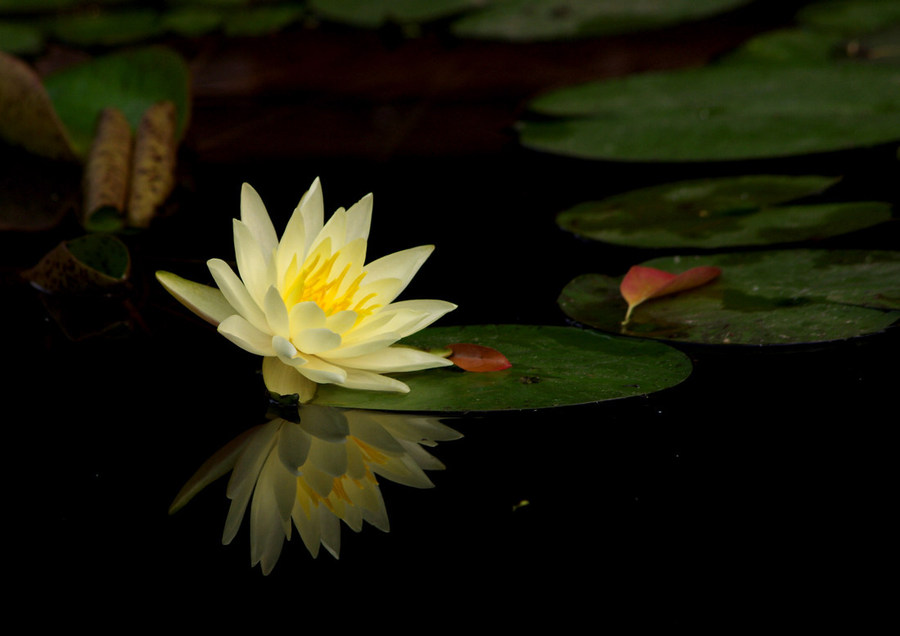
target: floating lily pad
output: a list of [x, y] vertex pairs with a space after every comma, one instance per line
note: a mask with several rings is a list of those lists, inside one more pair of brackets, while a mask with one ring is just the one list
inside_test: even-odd
[[441, 348], [450, 343], [463, 342], [495, 348], [507, 357], [512, 366], [505, 370], [483, 373], [467, 372], [453, 366], [397, 375], [412, 389], [406, 394], [346, 390], [330, 385], [320, 386], [313, 404], [384, 410], [452, 412], [533, 409], [595, 402], [651, 393], [676, 385], [691, 373], [691, 363], [685, 355], [671, 347], [649, 341], [618, 337], [570, 327], [507, 325], [429, 328], [403, 342], [410, 345], [427, 349]]
[[609, 243], [646, 248], [712, 248], [765, 245], [825, 238], [873, 226], [891, 219], [891, 205], [878, 202], [860, 202], [781, 206], [777, 204], [820, 192], [836, 182], [835, 178], [816, 176], [751, 175], [747, 176], [684, 181], [630, 191], [598, 201], [579, 204], [557, 215], [557, 223], [564, 229], [584, 237]]
[[837, 61], [850, 59], [846, 38], [830, 32], [821, 32], [797, 28], [790, 28], [765, 32], [750, 39], [732, 53], [721, 59], [719, 63], [729, 63], [791, 65], [795, 66], [832, 64]]
[[669, 26], [682, 22], [700, 19], [747, 4], [747, 0], [632, 0], [626, 3], [619, 0], [509, 0], [495, 3], [476, 13], [463, 17], [452, 26], [457, 36], [511, 40], [548, 40], [621, 34]]
[[[900, 251], [785, 250], [654, 259], [641, 265], [676, 273], [700, 266], [715, 266], [723, 270], [718, 279], [704, 286], [672, 296], [663, 297], [646, 302], [633, 311], [627, 334], [676, 341], [712, 344], [770, 345], [822, 342], [846, 339], [882, 331], [900, 318]], [[618, 291], [621, 279], [597, 274], [586, 274], [571, 281], [560, 294], [559, 303], [564, 312], [576, 321], [606, 331], [621, 333], [626, 304]]]
[[56, 16], [51, 23], [51, 32], [58, 39], [64, 42], [80, 46], [115, 46], [147, 40], [163, 33], [163, 25], [157, 12], [149, 9], [127, 9], [114, 11], [100, 11], [83, 13], [63, 14]]
[[529, 106], [533, 112], [551, 117], [548, 121], [525, 121], [520, 128], [521, 143], [531, 148], [574, 157], [614, 160], [660, 161], [702, 161], [733, 160], [806, 154], [877, 145], [900, 139], [900, 69], [879, 65], [837, 64], [829, 66], [786, 67], [731, 65], [627, 76], [562, 89], [535, 99]]
[[800, 9], [797, 15], [798, 22], [817, 30], [837, 33], [847, 36], [853, 36], [876, 32], [900, 25], [900, 4], [894, 0], [832, 0], [827, 2], [816, 2]]
[[477, 6], [483, 5], [486, 0], [430, 0], [426, 2], [419, 0], [309, 0], [308, 5], [313, 12], [323, 18], [363, 28], [377, 28], [388, 22], [405, 23], [422, 23], [446, 17]]
[[32, 25], [22, 22], [0, 21], [0, 51], [17, 55], [25, 55], [34, 54], [43, 49], [45, 43], [43, 34], [41, 30]]
[[177, 140], [181, 139], [188, 122], [190, 109], [190, 76], [186, 63], [176, 52], [164, 47], [148, 47], [110, 54], [50, 75], [43, 81], [56, 112], [70, 134], [73, 147], [80, 156], [85, 156], [90, 147], [99, 114], [104, 108], [115, 107], [121, 110], [132, 127], [136, 128], [147, 109], [157, 102], [170, 101], [175, 105], [177, 114]]

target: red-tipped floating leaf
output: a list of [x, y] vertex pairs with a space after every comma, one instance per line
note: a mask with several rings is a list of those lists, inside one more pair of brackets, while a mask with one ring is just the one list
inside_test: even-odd
[[455, 343], [447, 346], [453, 353], [447, 358], [457, 366], [467, 371], [474, 372], [487, 372], [503, 370], [512, 366], [508, 359], [497, 350], [486, 346], [464, 343]]
[[634, 308], [643, 302], [650, 299], [679, 292], [706, 284], [721, 275], [721, 269], [713, 266], [706, 266], [696, 267], [676, 275], [663, 270], [642, 266], [632, 266], [623, 279], [620, 286], [620, 292], [628, 304], [628, 309], [623, 324], [627, 324]]

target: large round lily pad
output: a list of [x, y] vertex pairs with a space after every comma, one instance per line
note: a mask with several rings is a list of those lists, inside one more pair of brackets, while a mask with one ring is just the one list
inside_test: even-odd
[[511, 368], [487, 373], [467, 372], [453, 366], [397, 375], [411, 388], [407, 395], [348, 390], [329, 385], [320, 386], [313, 403], [323, 405], [384, 410], [450, 412], [513, 410], [542, 408], [595, 402], [651, 393], [676, 385], [688, 377], [691, 371], [691, 362], [684, 354], [661, 343], [613, 336], [592, 331], [568, 327], [509, 325], [475, 326], [431, 328], [407, 339], [406, 344], [431, 349], [462, 342], [493, 347], [502, 352], [512, 364]]
[[71, 137], [72, 145], [78, 155], [84, 156], [90, 147], [99, 115], [104, 108], [115, 107], [121, 110], [133, 128], [137, 127], [146, 110], [157, 102], [170, 101], [176, 106], [177, 120], [177, 138], [180, 140], [186, 128], [190, 112], [190, 74], [184, 59], [173, 50], [163, 47], [148, 47], [115, 53], [80, 64], [52, 74], [45, 78], [44, 83], [55, 110]]
[[710, 344], [771, 345], [835, 341], [883, 331], [900, 318], [900, 252], [841, 250], [782, 250], [654, 259], [641, 265], [677, 273], [699, 266], [717, 266], [723, 271], [714, 282], [674, 295], [650, 300], [635, 308], [627, 328], [621, 326], [627, 306], [618, 289], [621, 279], [597, 274], [582, 275], [570, 282], [561, 293], [559, 303], [564, 312], [576, 321], [606, 331], [667, 340]]
[[878, 145], [900, 139], [900, 69], [878, 65], [837, 64], [830, 66], [780, 67], [730, 64], [705, 68], [633, 75], [565, 88], [537, 98], [529, 105], [533, 112], [550, 117], [546, 120], [521, 122], [520, 142], [530, 148], [574, 157], [613, 160], [659, 161], [718, 161], [807, 154]]
[[452, 26], [457, 36], [523, 41], [549, 40], [622, 34], [671, 26], [678, 23], [701, 19], [747, 4], [747, 0], [630, 0], [626, 3], [619, 0], [508, 0], [489, 4], [483, 10], [464, 17]]
[[646, 248], [713, 248], [766, 245], [826, 238], [869, 227], [891, 219], [891, 204], [878, 202], [855, 202], [781, 206], [777, 204], [817, 193], [835, 183], [837, 179], [819, 176], [750, 175], [746, 176], [684, 181], [630, 191], [598, 201], [579, 204], [557, 215], [557, 222], [562, 228], [584, 237], [609, 243]]

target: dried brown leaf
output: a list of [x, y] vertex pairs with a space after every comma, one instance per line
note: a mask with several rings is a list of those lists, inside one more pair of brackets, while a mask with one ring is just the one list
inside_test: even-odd
[[131, 188], [127, 208], [128, 224], [137, 227], [145, 227], [149, 225], [158, 207], [164, 203], [173, 189], [175, 180], [174, 175], [177, 146], [177, 134], [176, 107], [171, 101], [164, 101], [152, 105], [143, 115], [136, 134], [132, 167]]

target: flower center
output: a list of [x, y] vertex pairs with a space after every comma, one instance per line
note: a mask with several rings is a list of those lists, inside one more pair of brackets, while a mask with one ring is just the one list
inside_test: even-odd
[[282, 296], [286, 306], [290, 307], [298, 303], [310, 301], [315, 302], [328, 317], [340, 311], [351, 310], [357, 313], [359, 318], [371, 314], [379, 305], [370, 302], [375, 298], [376, 293], [370, 293], [358, 298], [360, 287], [367, 272], [362, 271], [348, 282], [348, 275], [352, 268], [352, 263], [347, 263], [340, 272], [334, 272], [335, 264], [339, 256], [339, 251], [326, 258], [324, 252], [318, 250], [312, 257], [308, 258], [299, 272], [292, 268], [295, 273], [292, 280], [289, 274], [286, 278], [292, 281], [286, 286]]

